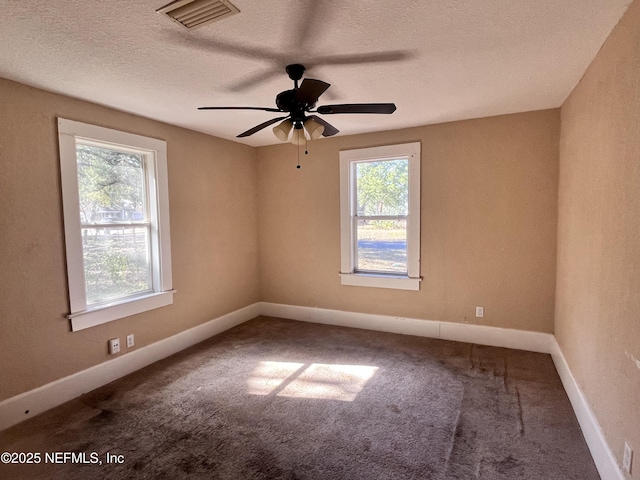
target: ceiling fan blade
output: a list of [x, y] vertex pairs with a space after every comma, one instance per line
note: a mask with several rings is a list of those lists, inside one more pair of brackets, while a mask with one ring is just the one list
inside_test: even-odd
[[276, 108], [260, 107], [198, 107], [198, 110], [257, 110], [271, 112], [282, 112], [284, 111]]
[[319, 80], [305, 78], [297, 91], [295, 95], [295, 101], [299, 103], [304, 103], [308, 105], [312, 105], [316, 103], [320, 95], [326, 91], [331, 85], [327, 83]]
[[336, 134], [340, 131], [339, 130], [321, 118], [315, 115], [309, 115], [311, 116], [307, 117], [312, 119], [318, 123], [323, 125], [324, 126], [324, 130], [321, 136], [328, 137]]
[[195, 48], [205, 52], [209, 52], [214, 51], [229, 54], [238, 57], [261, 60], [270, 59], [274, 59], [280, 63], [284, 64], [288, 58], [277, 49], [264, 48], [263, 46], [247, 46], [235, 43], [231, 43], [220, 39], [200, 37], [194, 36], [186, 32], [175, 32], [171, 31], [164, 34], [167, 40], [190, 48]]
[[[316, 0], [299, 0], [295, 3], [301, 5], [291, 11], [292, 16], [290, 28], [288, 50], [304, 52], [309, 50], [309, 46], [313, 47], [315, 39], [323, 37], [322, 31], [332, 24], [332, 17], [335, 9], [329, 8]], [[297, 18], [293, 16], [297, 14]]]
[[395, 62], [402, 61], [415, 57], [415, 52], [407, 50], [392, 50], [394, 51], [373, 52], [358, 54], [343, 54], [324, 56], [314, 57], [308, 60], [305, 64], [309, 68], [322, 65], [349, 65], [375, 63]]
[[238, 135], [237, 134], [237, 138], [246, 137], [252, 135], [257, 132], [267, 127], [268, 126], [278, 122], [279, 121], [288, 118], [287, 116], [284, 117], [280, 117], [271, 119], [256, 126]]
[[260, 84], [265, 83], [274, 77], [281, 76], [281, 69], [277, 69], [273, 68], [268, 70], [263, 70], [251, 76], [233, 84], [227, 87], [226, 86], [226, 90], [232, 92], [240, 92], [256, 86]]
[[358, 114], [391, 114], [397, 109], [394, 103], [370, 103], [368, 104], [349, 104], [327, 105], [318, 107], [317, 112], [321, 114], [343, 114], [347, 113]]

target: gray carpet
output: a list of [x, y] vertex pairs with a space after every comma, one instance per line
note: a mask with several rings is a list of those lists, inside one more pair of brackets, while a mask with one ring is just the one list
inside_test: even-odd
[[[599, 479], [596, 469], [549, 355], [506, 349], [261, 317], [0, 433], [0, 452], [39, 452], [44, 457], [39, 465], [0, 465], [0, 478], [95, 479], [451, 479]], [[92, 451], [103, 464], [45, 463], [44, 452], [84, 452], [90, 462]], [[106, 452], [123, 457], [124, 463], [106, 463]]]

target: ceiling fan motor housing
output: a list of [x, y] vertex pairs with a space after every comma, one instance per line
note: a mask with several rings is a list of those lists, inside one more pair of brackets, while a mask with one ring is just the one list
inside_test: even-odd
[[301, 104], [295, 100], [297, 89], [293, 89], [284, 91], [277, 95], [276, 100], [276, 104], [279, 109], [290, 113], [292, 122], [296, 124], [305, 120], [305, 111], [313, 107], [314, 105]]

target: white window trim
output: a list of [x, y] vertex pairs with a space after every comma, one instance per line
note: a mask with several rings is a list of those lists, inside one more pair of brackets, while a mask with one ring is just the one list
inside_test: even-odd
[[[419, 290], [420, 286], [420, 175], [421, 151], [419, 142], [340, 151], [340, 157], [341, 263], [340, 277], [342, 285], [413, 290]], [[358, 161], [387, 160], [405, 157], [409, 159], [409, 196], [408, 203], [409, 217], [407, 221], [407, 275], [359, 273], [355, 271], [354, 245], [355, 233], [353, 227], [354, 223], [352, 219], [355, 209], [353, 205], [355, 182], [353, 164]]]
[[[70, 308], [71, 312], [68, 316], [73, 332], [171, 304], [173, 300], [170, 235], [166, 141], [69, 120], [58, 118], [58, 128], [63, 204], [64, 221]], [[118, 149], [147, 155], [148, 168], [150, 209], [153, 230], [157, 231], [157, 235], [150, 235], [158, 241], [152, 241], [153, 291], [98, 306], [87, 307], [84, 272], [77, 170], [76, 139], [110, 145]]]

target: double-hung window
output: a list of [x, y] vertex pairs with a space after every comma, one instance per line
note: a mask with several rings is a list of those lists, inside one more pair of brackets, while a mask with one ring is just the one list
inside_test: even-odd
[[173, 296], [171, 276], [166, 142], [150, 138], [63, 119], [58, 119], [58, 127], [68, 276], [71, 312], [69, 316], [74, 331], [170, 304]]
[[420, 143], [412, 143], [343, 151], [340, 152], [341, 185], [341, 284], [348, 285], [418, 290], [420, 282]]

